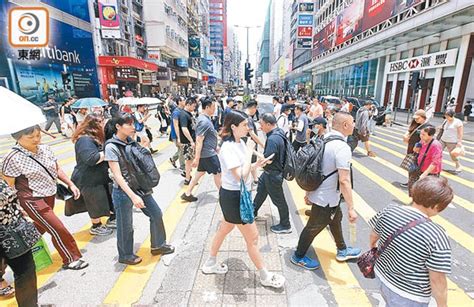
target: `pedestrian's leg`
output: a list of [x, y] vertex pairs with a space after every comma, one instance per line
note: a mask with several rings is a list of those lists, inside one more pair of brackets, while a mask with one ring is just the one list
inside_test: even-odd
[[185, 169], [185, 161], [184, 156], [183, 145], [180, 145], [179, 147], [178, 158], [180, 166], [180, 168], [183, 172]]
[[265, 181], [265, 176], [268, 176], [264, 173], [259, 177], [258, 181], [257, 192], [253, 202], [255, 208], [254, 211], [256, 217], [258, 215], [258, 211], [267, 197], [268, 195], [267, 189]]
[[273, 203], [277, 208], [279, 213], [280, 221], [280, 226], [291, 228], [289, 217], [289, 212], [288, 205], [286, 201], [282, 186], [283, 182], [283, 177], [280, 182], [279, 178], [269, 178], [272, 184], [269, 184], [268, 187], [269, 187], [268, 192]]
[[186, 179], [188, 182], [191, 178], [192, 165], [192, 161], [190, 160], [186, 160], [185, 163], [185, 167]]
[[7, 259], [7, 263], [11, 268], [14, 274], [15, 292], [15, 296], [19, 307], [24, 307], [37, 306], [38, 301], [37, 284], [37, 279], [35, 269], [35, 265], [32, 254], [31, 250], [25, 254], [21, 256], [11, 259]]
[[22, 208], [27, 212], [29, 217], [38, 225], [40, 229], [43, 229], [51, 235], [53, 244], [59, 253], [65, 265], [80, 259], [82, 256], [74, 238], [61, 221], [56, 215], [53, 210], [54, 206], [54, 196], [45, 198], [24, 200], [26, 199], [20, 199]]
[[192, 194], [192, 192], [193, 188], [197, 185], [200, 179], [205, 173], [206, 172], [196, 172], [195, 176], [192, 179], [185, 193], [188, 196]]
[[343, 237], [342, 226], [342, 218], [343, 214], [339, 205], [336, 210], [333, 220], [329, 223], [330, 229], [338, 250], [342, 250], [346, 249], [346, 245]]
[[311, 215], [300, 236], [295, 254], [298, 258], [303, 258], [313, 241], [316, 236], [329, 224], [330, 220], [330, 206], [324, 207], [324, 208], [314, 204], [313, 203], [311, 211]]
[[142, 209], [143, 213], [148, 216], [150, 220], [151, 247], [152, 248], [158, 248], [162, 246], [166, 243], [166, 233], [164, 225], [162, 212], [160, 208], [153, 197], [153, 195], [147, 195], [142, 198], [146, 207]]
[[241, 225], [237, 225], [238, 229], [242, 234], [246, 242], [247, 250], [250, 258], [258, 270], [264, 268], [264, 264], [262, 256], [258, 248], [258, 230], [256, 224], [252, 222], [252, 224]]
[[174, 142], [176, 147], [176, 151], [174, 155], [171, 158], [172, 161], [175, 162], [179, 159], [179, 154], [180, 150], [179, 145], [178, 146], [176, 139]]
[[47, 117], [47, 121], [45, 127], [45, 131], [49, 131], [49, 130], [51, 127], [54, 121], [54, 118], [52, 117]]
[[210, 256], [212, 257], [216, 257], [218, 252], [219, 251], [222, 244], [227, 235], [233, 230], [235, 225], [228, 222], [224, 220], [222, 220], [215, 235], [214, 236], [211, 247], [210, 252]]
[[134, 238], [133, 237], [134, 233], [133, 226], [133, 211], [132, 209], [133, 205], [129, 197], [122, 191], [116, 188], [113, 188], [112, 198], [115, 210], [116, 218], [116, 223], [117, 227], [116, 231], [117, 235], [117, 245], [119, 256], [119, 261], [132, 261], [136, 258], [134, 254], [133, 247]]
[[62, 134], [60, 133], [62, 133], [61, 126], [60, 118], [58, 117], [54, 117], [54, 123], [57, 129], [58, 133]]
[[213, 174], [214, 181], [217, 189], [218, 191], [221, 187], [221, 182], [222, 184], [221, 178], [221, 174], [219, 173], [214, 175]]

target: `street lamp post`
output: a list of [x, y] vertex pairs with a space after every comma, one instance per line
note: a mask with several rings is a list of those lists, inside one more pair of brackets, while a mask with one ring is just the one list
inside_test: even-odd
[[[259, 28], [262, 26], [250, 26], [234, 25], [234, 27], [241, 28], [245, 28], [246, 30], [246, 40], [247, 44], [246, 49], [246, 61], [245, 65], [246, 67], [249, 63], [249, 29], [252, 28]], [[250, 93], [249, 86], [249, 82], [246, 83], [246, 89], [248, 95]]]

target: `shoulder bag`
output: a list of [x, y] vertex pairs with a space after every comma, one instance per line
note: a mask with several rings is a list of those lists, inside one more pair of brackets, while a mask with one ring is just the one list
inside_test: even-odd
[[419, 219], [411, 221], [401, 228], [389, 236], [385, 241], [379, 248], [375, 247], [366, 252], [359, 257], [357, 261], [357, 264], [364, 277], [371, 279], [375, 278], [375, 274], [374, 270], [376, 262], [380, 256], [386, 249], [394, 239], [411, 228], [425, 222], [430, 221], [430, 219], [424, 217]]
[[24, 217], [20, 217], [20, 218], [6, 225], [0, 226], [2, 229], [0, 232], [1, 249], [5, 256], [9, 259], [13, 259], [22, 255], [28, 252], [36, 243], [41, 238], [40, 234], [34, 225], [34, 224], [28, 221]]
[[434, 140], [434, 138], [428, 145], [424, 153], [421, 161], [419, 165], [416, 159], [409, 167], [409, 171], [408, 169], [409, 175], [409, 181], [408, 185], [410, 191], [411, 186], [417, 181], [418, 181], [422, 173], [421, 169], [424, 163], [425, 159]]
[[240, 215], [242, 222], [246, 224], [250, 224], [254, 222], [254, 208], [252, 200], [250, 191], [248, 191], [245, 185], [243, 178], [241, 178], [240, 183]]
[[57, 191], [56, 195], [56, 199], [61, 200], [65, 200], [65, 201], [73, 197], [74, 196], [72, 192], [69, 188], [62, 184], [57, 182], [57, 180], [45, 166], [39, 161], [30, 155], [27, 154], [18, 149], [14, 149], [24, 154], [33, 160], [43, 168], [54, 181], [56, 181]]
[[438, 133], [436, 137], [436, 139], [440, 141], [444, 132], [445, 129], [444, 128], [446, 124], [447, 120], [443, 121], [443, 122], [440, 128], [439, 129]]

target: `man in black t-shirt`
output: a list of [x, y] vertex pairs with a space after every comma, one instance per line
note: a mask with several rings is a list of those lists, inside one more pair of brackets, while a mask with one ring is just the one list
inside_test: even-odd
[[47, 122], [45, 127], [45, 131], [49, 131], [49, 130], [54, 122], [59, 134], [61, 134], [62, 133], [61, 128], [61, 124], [59, 114], [59, 106], [54, 99], [55, 98], [49, 97], [48, 101], [43, 105], [42, 109], [47, 119]]
[[[254, 142], [256, 143], [256, 148], [255, 146], [254, 150], [257, 150], [257, 145], [261, 146], [262, 148], [265, 146], [263, 142], [259, 139], [257, 127], [255, 121], [253, 117], [256, 115], [257, 111], [257, 103], [255, 100], [251, 100], [247, 103], [246, 107], [245, 112], [248, 116], [248, 127], [250, 128], [249, 135]], [[257, 184], [258, 182], [257, 172], [256, 169], [252, 169], [252, 176], [254, 180], [254, 184]], [[255, 154], [252, 157], [251, 163], [255, 163], [257, 160], [257, 158]], [[247, 142], [247, 137], [246, 137], [242, 139], [246, 142]]]
[[180, 112], [179, 119], [179, 127], [180, 141], [182, 145], [183, 154], [185, 161], [185, 178], [184, 184], [188, 186], [191, 180], [192, 161], [194, 160], [195, 142], [195, 133], [196, 123], [195, 119], [192, 114], [196, 107], [197, 103], [194, 98], [187, 98], [185, 105], [184, 110]]

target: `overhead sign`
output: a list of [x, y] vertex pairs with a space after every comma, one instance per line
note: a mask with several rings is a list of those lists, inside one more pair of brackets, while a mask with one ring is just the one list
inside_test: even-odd
[[304, 14], [300, 14], [302, 15], [298, 15], [298, 25], [301, 26], [313, 26], [314, 18], [314, 16], [312, 15]]
[[39, 7], [15, 7], [9, 10], [9, 42], [12, 47], [44, 47], [48, 45], [49, 37], [49, 27], [50, 29], [49, 13], [47, 9]]
[[193, 58], [197, 58], [201, 57], [201, 46], [200, 37], [198, 36], [190, 36], [188, 40], [189, 56], [189, 57]]
[[120, 29], [120, 23], [119, 18], [117, 0], [99, 0], [98, 4], [99, 8], [99, 16], [100, 24], [102, 28], [113, 29]]
[[314, 3], [310, 2], [302, 2], [304, 3], [299, 3], [298, 8], [300, 9], [297, 11], [301, 12], [305, 12], [307, 13], [312, 12], [310, 13], [314, 12]]
[[299, 26], [297, 30], [297, 36], [300, 37], [312, 37], [312, 33], [313, 27], [311, 26]]
[[456, 64], [457, 53], [458, 49], [450, 49], [450, 50], [419, 56], [387, 63], [385, 70], [388, 73], [395, 73], [415, 71], [420, 70], [433, 69], [442, 67], [453, 66]]
[[298, 38], [296, 42], [296, 48], [299, 49], [311, 49], [312, 47], [312, 38]]

